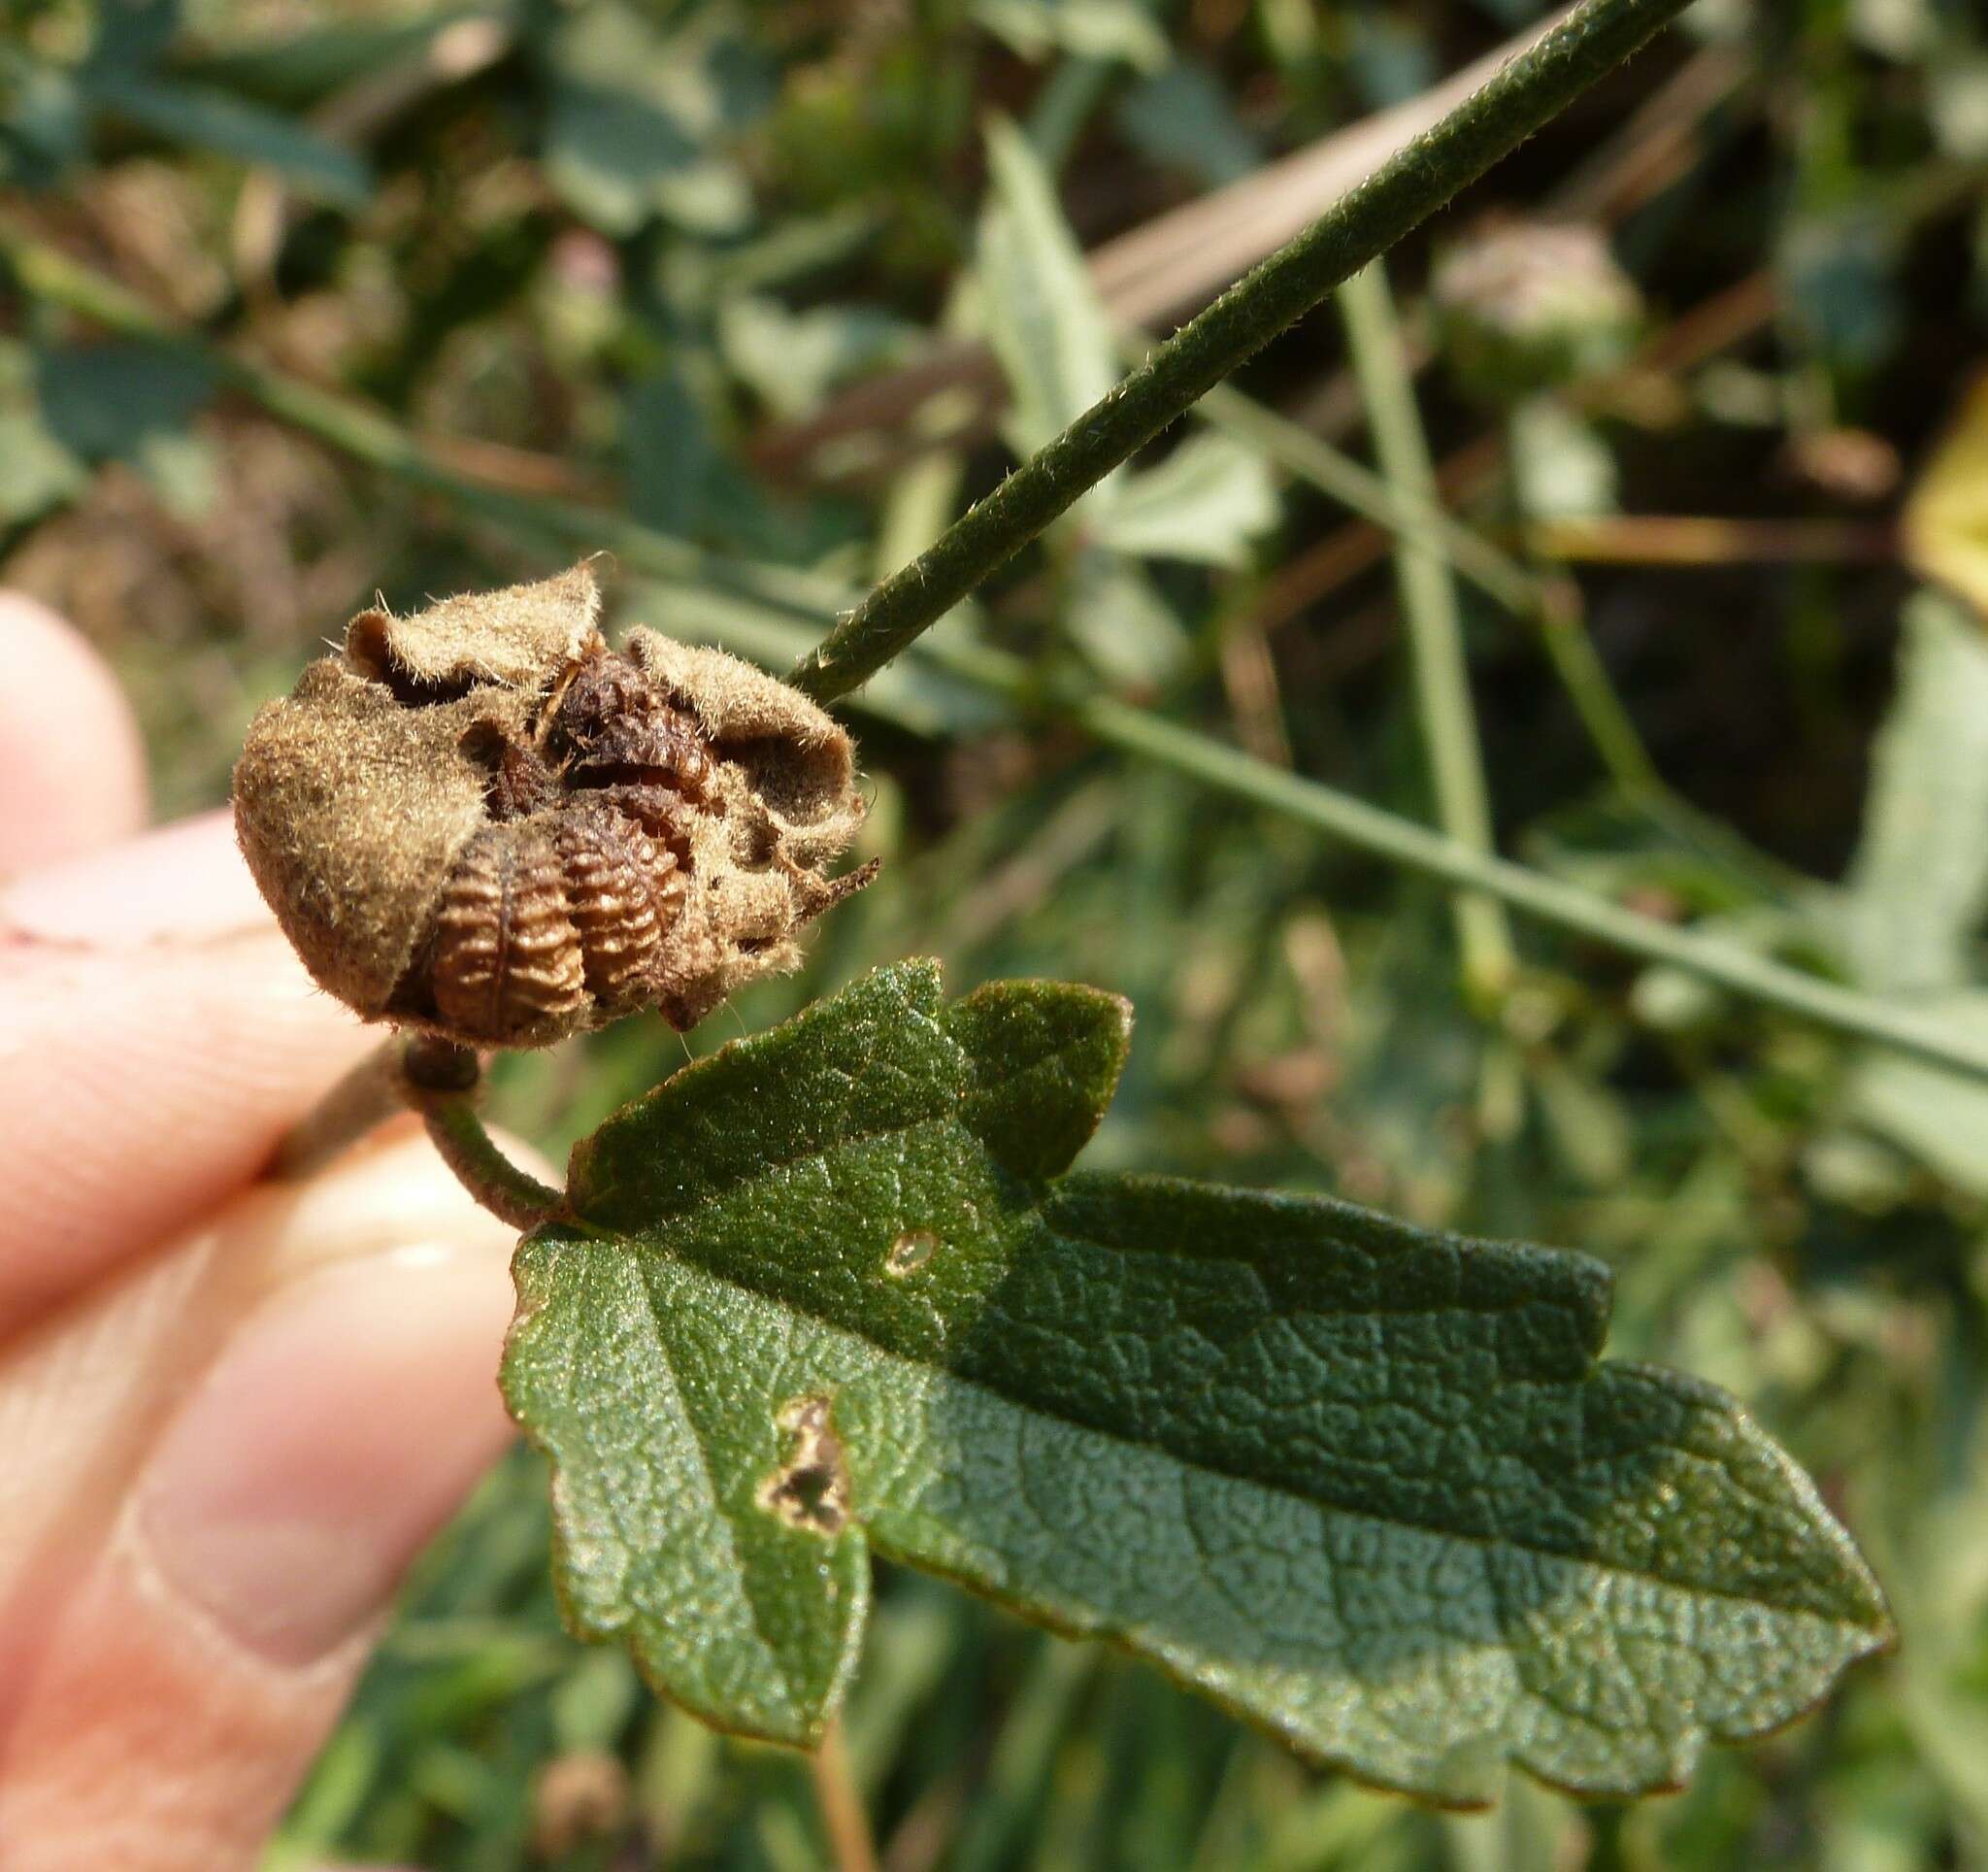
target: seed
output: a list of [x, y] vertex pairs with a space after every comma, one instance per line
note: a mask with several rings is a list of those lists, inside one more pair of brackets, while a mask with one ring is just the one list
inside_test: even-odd
[[521, 819], [558, 803], [559, 781], [534, 747], [514, 741], [497, 720], [475, 722], [464, 735], [460, 744], [464, 752], [489, 774], [484, 786], [485, 812], [491, 819], [500, 821]]
[[673, 852], [658, 848], [631, 819], [606, 805], [583, 804], [577, 798], [560, 817], [557, 843], [569, 910], [580, 942], [586, 986], [607, 1012], [619, 1012], [643, 1005], [652, 994], [651, 975], [661, 942], [680, 914], [688, 882]]
[[572, 784], [584, 787], [628, 783], [667, 786], [694, 803], [705, 800], [712, 777], [712, 754], [695, 720], [669, 705], [646, 673], [623, 655], [597, 649], [587, 655], [568, 682], [552, 713], [547, 740], [553, 757], [565, 760]]
[[499, 1046], [529, 1044], [538, 1034], [561, 1027], [581, 1004], [585, 990], [583, 955], [553, 841], [541, 819], [490, 826], [468, 844], [452, 869], [436, 910], [429, 981], [437, 1013], [460, 1037], [473, 1043]]

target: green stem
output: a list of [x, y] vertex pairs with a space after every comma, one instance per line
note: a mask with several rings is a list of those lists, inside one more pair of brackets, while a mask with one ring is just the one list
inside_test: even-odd
[[563, 1211], [564, 1193], [539, 1182], [508, 1159], [484, 1128], [474, 1105], [483, 1073], [479, 1055], [466, 1048], [419, 1034], [396, 1033], [338, 1083], [282, 1138], [267, 1174], [281, 1181], [304, 1180], [400, 1110], [418, 1112], [441, 1157], [480, 1205], [519, 1230], [529, 1230]]
[[482, 1063], [476, 1052], [452, 1042], [418, 1033], [401, 1036], [393, 1043], [400, 1053], [400, 1080], [406, 1103], [422, 1116], [428, 1135], [446, 1164], [476, 1201], [512, 1226], [526, 1232], [563, 1212], [564, 1193], [543, 1184], [510, 1161], [484, 1128], [474, 1104], [482, 1080]]
[[1155, 437], [1210, 388], [1544, 123], [1682, 11], [1688, 0], [1586, 0], [1429, 132], [1409, 143], [1299, 236], [1269, 257], [1153, 352], [1147, 361], [1016, 469], [915, 560], [879, 585], [797, 666], [790, 680], [818, 700], [834, 699], [860, 685], [1068, 509], [1082, 493]]
[[1265, 806], [1401, 865], [1491, 897], [1537, 919], [1653, 964], [1671, 965], [1765, 1006], [1807, 1020], [1850, 1037], [1875, 1042], [1975, 1080], [1988, 1081], [1988, 1049], [1958, 1038], [1949, 1024], [1807, 975], [1727, 942], [1673, 926], [1528, 867], [1475, 850], [1340, 791], [1258, 762], [1255, 758], [1114, 701], [1100, 699], [1072, 705], [1068, 716], [1097, 740], [1196, 778], [1222, 792]]
[[538, 1181], [510, 1161], [486, 1131], [468, 1093], [422, 1097], [416, 1101], [432, 1142], [451, 1172], [478, 1202], [510, 1225], [528, 1232], [563, 1211], [563, 1192]]
[[[1388, 481], [1305, 428], [1225, 383], [1211, 388], [1193, 411], [1209, 427], [1247, 444], [1302, 482], [1403, 541], [1444, 557], [1457, 577], [1469, 581], [1511, 615], [1537, 622], [1546, 654], [1609, 778], [1626, 797], [1667, 830], [1706, 848], [1706, 829], [1664, 784], [1586, 631], [1577, 585], [1564, 573], [1540, 573], [1508, 554], [1476, 529], [1446, 512], [1434, 493], [1426, 500]], [[1152, 339], [1128, 340], [1127, 356], [1135, 363], [1150, 351]], [[1720, 843], [1721, 855], [1730, 856], [1737, 843], [1730, 836]]]
[[[1482, 853], [1493, 851], [1494, 836], [1455, 586], [1442, 554], [1399, 534], [1393, 548], [1398, 588], [1409, 642], [1418, 709], [1440, 822], [1451, 838]], [[1391, 485], [1423, 502], [1436, 500], [1436, 479], [1382, 263], [1375, 261], [1338, 289], [1354, 372], [1367, 411], [1376, 461]], [[1468, 890], [1457, 895], [1453, 905], [1467, 990], [1474, 1000], [1494, 1006], [1509, 986], [1517, 968], [1508, 926], [1496, 899]]]
[[1551, 585], [1541, 609], [1541, 642], [1551, 664], [1610, 778], [1625, 798], [1663, 818], [1668, 814], [1673, 799], [1616, 690], [1587, 630], [1578, 585]]
[[[1457, 577], [1469, 581], [1511, 615], [1537, 622], [1545, 652], [1609, 778], [1628, 798], [1668, 828], [1682, 834], [1690, 816], [1661, 780], [1585, 629], [1577, 585], [1564, 573], [1541, 574], [1502, 551], [1479, 531], [1443, 510], [1433, 488], [1428, 499], [1391, 483], [1301, 426], [1225, 383], [1212, 387], [1193, 413], [1213, 429], [1242, 441], [1329, 498], [1405, 542], [1444, 557]], [[1127, 353], [1135, 362], [1150, 351], [1150, 338], [1129, 344]], [[1702, 845], [1702, 830], [1688, 835]]]

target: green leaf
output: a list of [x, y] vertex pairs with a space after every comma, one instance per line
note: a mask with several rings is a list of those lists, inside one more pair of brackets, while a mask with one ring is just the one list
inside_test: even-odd
[[11, 522], [33, 518], [78, 493], [88, 479], [83, 464], [54, 438], [31, 410], [0, 405], [0, 520]]
[[1065, 633], [1111, 687], [1150, 693], [1186, 665], [1193, 642], [1151, 579], [1135, 560], [1101, 548], [1086, 546], [1073, 555], [1060, 613]]
[[1247, 564], [1251, 542], [1276, 523], [1279, 510], [1268, 466], [1256, 451], [1230, 437], [1205, 433], [1180, 444], [1158, 466], [1125, 476], [1110, 506], [1098, 517], [1093, 535], [1101, 544], [1129, 554], [1234, 568]]
[[364, 207], [371, 190], [371, 170], [362, 158], [287, 117], [217, 89], [118, 68], [84, 73], [87, 100], [170, 141], [206, 149], [249, 163], [273, 168], [299, 189], [337, 206], [353, 210]]
[[84, 69], [89, 73], [148, 67], [164, 54], [181, 28], [181, 0], [114, 0], [98, 10], [97, 30]]
[[1900, 993], [1952, 989], [1972, 978], [1966, 948], [1988, 908], [1988, 631], [1959, 601], [1930, 589], [1915, 595], [1905, 608], [1898, 691], [1876, 743], [1862, 840], [1851, 868], [1850, 941], [1856, 974], [1870, 987]]
[[1058, 49], [1080, 57], [1121, 61], [1146, 73], [1164, 68], [1170, 54], [1166, 34], [1139, 0], [974, 0], [973, 15], [977, 22], [1024, 57], [1041, 59]]
[[[1872, 1050], [1858, 1065], [1850, 1081], [1849, 1100], [1854, 1116], [1872, 1130], [1881, 1133], [1959, 1189], [1988, 1195], [1988, 1086], [1887, 1050]], [[1988, 1040], [1988, 990], [1977, 989], [1938, 997], [1926, 1005], [1953, 1033]]]
[[706, 235], [737, 235], [751, 221], [751, 190], [743, 170], [716, 146], [734, 126], [715, 49], [688, 30], [665, 35], [624, 6], [596, 5], [578, 13], [557, 34], [552, 46], [551, 105], [543, 154], [547, 177], [580, 214], [610, 235], [631, 236], [655, 213], [683, 228]]
[[1009, 383], [1013, 404], [1007, 438], [1019, 453], [1039, 449], [1111, 388], [1120, 374], [1110, 328], [1080, 251], [1064, 218], [1051, 179], [1020, 131], [1011, 122], [996, 120], [987, 132], [991, 191], [978, 235], [977, 282], [984, 332]]
[[88, 460], [138, 456], [151, 440], [181, 435], [211, 395], [216, 383], [212, 365], [191, 349], [139, 340], [110, 340], [37, 352], [34, 365], [43, 419], [59, 442]]
[[451, 34], [457, 47], [484, 32], [494, 37], [508, 30], [503, 9], [450, 5], [428, 14], [376, 20], [336, 18], [269, 34], [246, 34], [216, 42], [207, 37], [173, 59], [175, 75], [287, 110], [307, 110], [340, 90], [396, 67], [412, 65], [432, 53], [437, 42]]
[[[1988, 638], [1975, 615], [1958, 599], [1930, 588], [1915, 595], [1904, 609], [1898, 691], [1876, 741], [1863, 834], [1849, 872], [1847, 944], [1856, 979], [1872, 989], [1908, 996], [1959, 1035], [1988, 1033], [1988, 994], [1976, 986], [1971, 946], [1988, 905]], [[1988, 1193], [1988, 1088], [1935, 1066], [1874, 1049], [1858, 1063], [1847, 1091], [1850, 1113], [1960, 1189]]]
[[84, 149], [87, 125], [75, 74], [0, 42], [0, 179], [14, 185], [34, 188], [51, 187]]
[[1186, 170], [1204, 188], [1219, 188], [1239, 181], [1263, 165], [1268, 156], [1262, 140], [1242, 121], [1220, 81], [1206, 63], [1182, 60], [1132, 84], [1113, 109], [1116, 125], [1148, 159]]
[[740, 293], [727, 298], [718, 309], [718, 338], [725, 360], [777, 416], [791, 421], [815, 411], [833, 390], [851, 380], [911, 355], [919, 335], [916, 328], [878, 308], [856, 305], [821, 305], [794, 312], [770, 295]]
[[649, 100], [612, 89], [565, 82], [555, 88], [545, 151], [545, 172], [579, 213], [607, 233], [624, 237], [638, 231], [652, 211], [692, 231], [715, 235], [736, 234], [749, 219], [750, 200], [746, 182], [734, 165], [704, 156], [672, 114]]
[[1787, 1722], [1890, 1633], [1881, 1594], [1805, 1478], [1726, 1395], [1686, 1378], [1597, 1360], [1609, 1277], [1585, 1256], [1427, 1234], [1342, 1204], [1146, 1178], [1060, 1176], [1100, 1119], [1127, 1052], [1130, 1010], [1116, 997], [1055, 983], [999, 983], [945, 1007], [934, 963], [886, 967], [782, 1026], [687, 1068], [576, 1149], [566, 1220], [526, 1238], [514, 1263], [521, 1302], [502, 1375], [512, 1412], [554, 1459], [559, 1589], [580, 1632], [626, 1639], [654, 1685], [721, 1727], [804, 1746], [817, 1738], [850, 1672], [864, 1622], [870, 1550], [948, 1575], [1061, 1630], [1114, 1638], [1316, 1757], [1451, 1803], [1485, 1799], [1506, 1757], [1572, 1788], [1628, 1793], [1676, 1785], [1706, 1736], [1745, 1737]]
[[37, 391], [34, 353], [26, 347], [0, 339], [0, 519], [10, 522], [32, 518], [80, 492], [89, 480], [86, 464], [48, 427]]

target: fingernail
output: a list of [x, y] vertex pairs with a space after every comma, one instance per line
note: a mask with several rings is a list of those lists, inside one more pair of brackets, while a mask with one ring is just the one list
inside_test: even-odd
[[284, 1666], [317, 1659], [371, 1622], [389, 1602], [402, 1572], [504, 1447], [511, 1433], [494, 1382], [512, 1297], [503, 1258], [485, 1249], [451, 1245], [403, 1250], [312, 1274], [254, 1313], [170, 1426], [152, 1460], [138, 1502], [143, 1531], [162, 1579], [241, 1644]]

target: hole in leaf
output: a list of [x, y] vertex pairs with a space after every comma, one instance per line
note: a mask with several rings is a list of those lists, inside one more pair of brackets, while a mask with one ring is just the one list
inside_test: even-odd
[[939, 1237], [932, 1230], [908, 1230], [895, 1239], [885, 1258], [884, 1272], [891, 1277], [904, 1278], [923, 1266], [941, 1245]]
[[843, 1448], [830, 1421], [830, 1399], [825, 1396], [810, 1396], [792, 1400], [779, 1411], [777, 1421], [789, 1439], [786, 1458], [759, 1489], [759, 1504], [791, 1526], [826, 1537], [838, 1535], [849, 1521], [849, 1485]]

